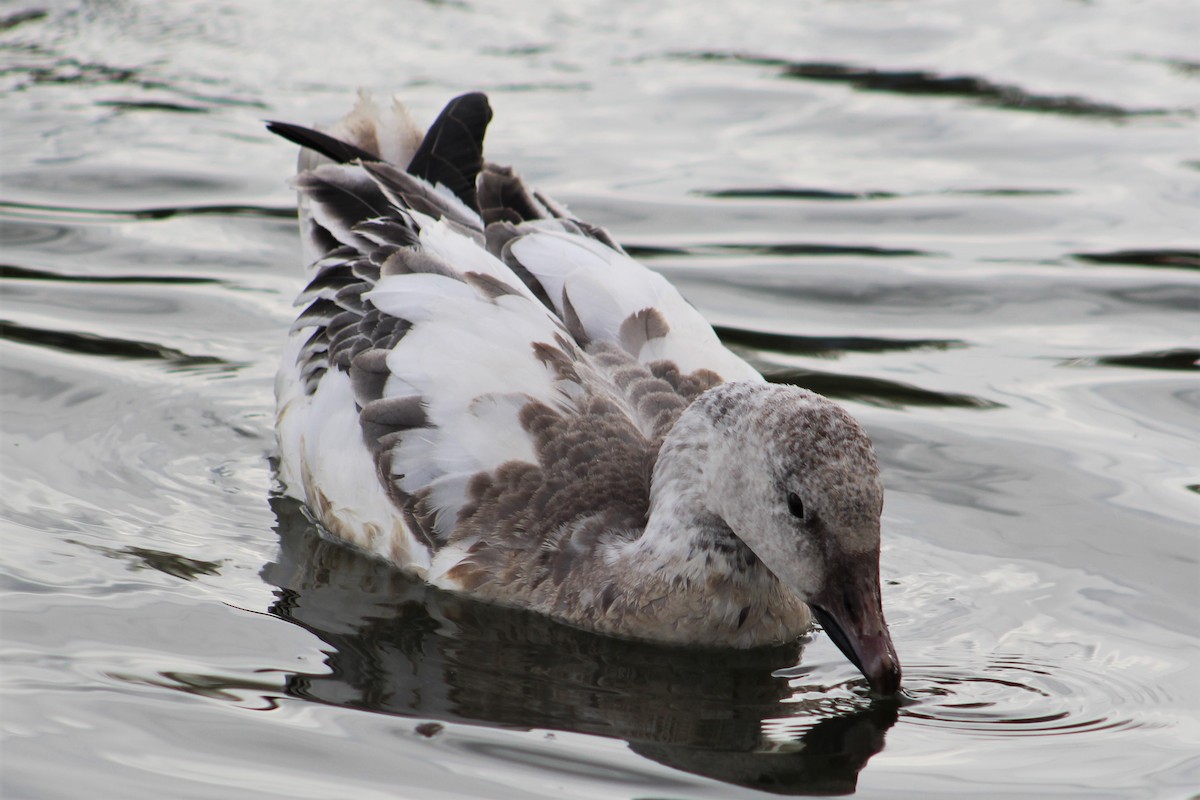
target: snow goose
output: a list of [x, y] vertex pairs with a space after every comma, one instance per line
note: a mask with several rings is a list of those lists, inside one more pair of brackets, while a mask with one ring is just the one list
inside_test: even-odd
[[296, 185], [310, 281], [296, 303], [304, 307], [290, 333], [277, 383], [280, 479], [329, 533], [388, 560], [439, 587], [530, 610], [600, 633], [676, 644], [744, 648], [792, 642], [818, 622], [879, 693], [897, 692], [901, 671], [881, 609], [879, 558], [882, 485], [871, 443], [859, 424], [837, 404], [802, 388], [768, 384], [752, 367], [723, 346], [706, 320], [662, 276], [639, 265], [602, 229], [575, 218], [512, 171], [483, 160], [483, 136], [492, 115], [486, 96], [474, 92], [453, 99], [423, 136], [399, 103], [382, 106], [366, 97], [328, 133], [274, 122], [269, 129], [302, 146]]

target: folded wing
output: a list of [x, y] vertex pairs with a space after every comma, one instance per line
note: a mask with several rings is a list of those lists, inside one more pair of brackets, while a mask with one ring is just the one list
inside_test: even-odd
[[400, 109], [381, 110], [366, 100], [329, 135], [274, 122], [271, 129], [307, 148], [295, 184], [301, 195], [301, 224], [312, 267], [277, 385], [283, 480], [332, 532], [444, 585], [486, 592], [486, 584], [551, 587], [567, 559], [585, 557], [613, 538], [638, 536], [645, 520], [649, 482], [660, 439], [694, 396], [720, 382], [760, 376], [720, 344], [708, 323], [664, 279], [633, 261], [600, 229], [570, 217], [566, 210], [529, 188], [511, 171], [482, 161], [482, 139], [491, 112], [483, 95], [457, 97], [423, 137]]

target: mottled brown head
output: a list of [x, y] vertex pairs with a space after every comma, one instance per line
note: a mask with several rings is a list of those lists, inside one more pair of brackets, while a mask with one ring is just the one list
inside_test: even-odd
[[714, 430], [704, 472], [705, 492], [713, 509], [777, 578], [809, 604], [834, 641], [864, 673], [878, 692], [893, 693], [899, 688], [900, 669], [882, 612], [879, 585], [880, 522], [884, 490], [871, 442], [861, 427], [844, 409], [821, 396], [795, 387], [743, 382], [716, 387], [698, 399], [691, 410], [705, 416]]

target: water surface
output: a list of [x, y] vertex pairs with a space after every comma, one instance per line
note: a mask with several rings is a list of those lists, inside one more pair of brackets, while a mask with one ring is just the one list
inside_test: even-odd
[[[367, 3], [260, 2], [233, 5], [37, 0], [0, 5], [0, 340], [3, 704], [0, 794], [13, 796], [709, 798], [854, 793], [864, 797], [1191, 797], [1200, 787], [1200, 530], [1200, 380], [1200, 255], [1196, 11], [1189, 2], [848, 3], [587, 3], [521, 10], [491, 2]], [[808, 386], [846, 403], [874, 437], [888, 486], [883, 559], [885, 605], [906, 675], [902, 702], [872, 702], [855, 670], [821, 634], [786, 648], [739, 654], [656, 647], [607, 639], [435, 591], [323, 538], [273, 483], [272, 377], [301, 278], [290, 189], [295, 151], [262, 130], [262, 118], [325, 122], [345, 111], [358, 88], [401, 94], [425, 120], [457, 92], [483, 88], [497, 110], [488, 148], [678, 284], [735, 348], [773, 379]]]

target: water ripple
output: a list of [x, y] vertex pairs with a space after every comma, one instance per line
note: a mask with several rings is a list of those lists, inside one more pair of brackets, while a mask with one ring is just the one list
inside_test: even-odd
[[[37, 57], [38, 61], [25, 61], [0, 68], [0, 77], [5, 79], [5, 92], [19, 92], [35, 90], [48, 86], [129, 87], [133, 90], [182, 98], [215, 107], [240, 107], [262, 109], [266, 107], [260, 100], [213, 94], [145, 76], [149, 70], [142, 67], [115, 66], [97, 61], [83, 60], [70, 55], [60, 54], [42, 44], [19, 43], [0, 43], [0, 51], [22, 51]], [[112, 105], [119, 110], [139, 109], [158, 111], [178, 111], [205, 112], [213, 110], [202, 106], [191, 106], [151, 97], [146, 100], [120, 100], [109, 103], [101, 101], [98, 106]], [[44, 21], [48, 15], [44, 12], [32, 11], [0, 18], [0, 32], [26, 23]]]
[[907, 701], [899, 715], [908, 722], [924, 726], [954, 730], [968, 735], [997, 736], [1061, 735], [1143, 727], [1153, 724], [1117, 712], [1118, 705], [1149, 701], [1153, 692], [1124, 678], [1118, 671], [1103, 671], [1092, 664], [1068, 660], [1058, 665], [1022, 657], [996, 654], [984, 664], [950, 671], [944, 665], [924, 664], [906, 665], [905, 686]]
[[635, 258], [647, 260], [659, 257], [673, 257], [703, 255], [728, 255], [741, 254], [788, 257], [807, 256], [829, 257], [842, 256], [885, 257], [934, 257], [941, 254], [935, 252], [904, 248], [891, 248], [866, 245], [843, 245], [808, 242], [781, 242], [777, 243], [719, 243], [697, 244], [680, 247], [649, 245], [625, 245], [626, 252]]
[[111, 108], [120, 111], [142, 111], [176, 113], [193, 114], [200, 114], [211, 113], [212, 109], [197, 106], [165, 101], [108, 100], [104, 100], [94, 103], [99, 107]]
[[694, 195], [715, 199], [833, 201], [890, 200], [934, 195], [1000, 197], [1048, 197], [1068, 195], [1070, 191], [1059, 189], [1006, 187], [993, 187], [973, 189], [948, 189], [937, 192], [911, 192], [901, 193], [881, 190], [849, 191], [796, 187], [779, 186], [775, 187], [735, 187], [723, 189], [694, 191]]
[[48, 16], [48, 12], [42, 9], [25, 9], [27, 10], [18, 11], [0, 18], [0, 31], [6, 31], [28, 22], [40, 20]]
[[804, 336], [751, 330], [726, 326], [713, 326], [724, 343], [762, 349], [808, 355], [827, 355], [850, 351], [874, 353], [920, 350], [943, 350], [966, 346], [962, 340], [950, 339], [912, 339], [854, 336]]
[[151, 569], [187, 581], [194, 581], [204, 575], [215, 575], [219, 573], [223, 562], [196, 559], [163, 550], [134, 546], [115, 548], [69, 539], [67, 543], [79, 545], [107, 557], [127, 561], [132, 570]]
[[235, 372], [248, 365], [208, 355], [193, 355], [159, 344], [98, 335], [36, 328], [0, 320], [0, 339], [49, 348], [69, 353], [138, 360], [164, 360], [173, 371], [229, 373]]
[[1071, 254], [1074, 259], [1088, 263], [1104, 265], [1117, 265], [1185, 269], [1200, 269], [1200, 251], [1168, 249], [1149, 249], [1145, 250], [1124, 250], [1108, 252]]
[[856, 401], [877, 407], [899, 409], [916, 406], [923, 407], [964, 408], [984, 410], [1003, 408], [1003, 404], [973, 395], [935, 391], [900, 382], [858, 375], [839, 374], [798, 368], [780, 368], [742, 353], [770, 382], [799, 386], [831, 398]]
[[1072, 359], [1063, 363], [1063, 367], [1094, 366], [1100, 365], [1148, 369], [1192, 371], [1200, 370], [1200, 349], [1182, 347], [1159, 351], [1118, 354]]
[[744, 253], [754, 255], [777, 256], [856, 256], [879, 257], [926, 257], [939, 255], [933, 252], [906, 248], [888, 248], [865, 245], [836, 245], [820, 243], [802, 242], [784, 243], [752, 244], [730, 243], [723, 244], [697, 245], [693, 249], [698, 252], [727, 253]]
[[839, 201], [895, 199], [903, 196], [893, 192], [877, 191], [849, 192], [845, 191], [792, 187], [736, 187], [727, 189], [707, 190], [700, 190], [693, 193], [699, 196], [717, 199], [747, 199]]
[[253, 205], [229, 204], [153, 207], [129, 209], [107, 209], [45, 205], [28, 203], [0, 201], [0, 211], [37, 219], [57, 219], [79, 217], [96, 217], [119, 221], [160, 220], [184, 216], [242, 216], [293, 219], [297, 215], [293, 208], [272, 207]]
[[0, 263], [0, 280], [27, 280], [69, 283], [140, 284], [177, 285], [221, 285], [225, 282], [218, 279], [186, 275], [79, 275], [59, 273], [51, 271]]
[[1131, 109], [1074, 95], [1049, 95], [1034, 93], [1012, 84], [1000, 84], [974, 75], [947, 75], [925, 70], [884, 70], [854, 65], [828, 62], [800, 62], [733, 52], [706, 51], [695, 53], [681, 53], [678, 57], [691, 60], [724, 61], [781, 68], [781, 78], [846, 83], [860, 90], [905, 95], [954, 97], [969, 99], [983, 105], [1007, 110], [1059, 114], [1071, 116], [1115, 119], [1176, 113], [1174, 109]]

